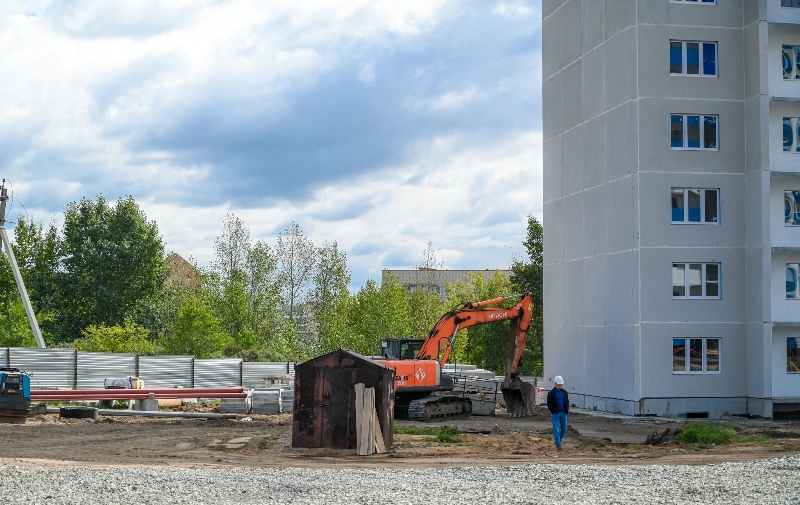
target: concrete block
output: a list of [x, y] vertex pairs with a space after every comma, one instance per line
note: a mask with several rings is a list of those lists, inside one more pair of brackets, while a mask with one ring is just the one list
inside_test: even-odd
[[158, 411], [158, 399], [135, 399], [134, 410], [139, 411]]

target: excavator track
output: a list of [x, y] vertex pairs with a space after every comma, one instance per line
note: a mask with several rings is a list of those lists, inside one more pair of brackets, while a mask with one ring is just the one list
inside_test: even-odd
[[20, 409], [4, 408], [0, 408], [0, 423], [20, 424], [24, 424], [30, 411], [29, 409]]
[[472, 403], [470, 399], [461, 397], [429, 395], [425, 397], [411, 401], [408, 406], [408, 419], [418, 421], [436, 421], [446, 419], [458, 419], [467, 418], [471, 415], [472, 409]]

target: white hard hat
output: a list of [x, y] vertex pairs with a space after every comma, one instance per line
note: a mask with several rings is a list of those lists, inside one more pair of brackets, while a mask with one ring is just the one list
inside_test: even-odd
[[559, 375], [554, 378], [554, 383], [557, 384], [563, 385], [564, 383], [564, 382], [563, 378]]

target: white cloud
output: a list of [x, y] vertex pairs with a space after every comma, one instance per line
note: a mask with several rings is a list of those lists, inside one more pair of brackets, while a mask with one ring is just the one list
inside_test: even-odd
[[459, 107], [470, 101], [472, 101], [478, 94], [477, 90], [473, 87], [468, 88], [463, 90], [445, 93], [439, 97], [433, 99], [431, 104], [434, 109], [450, 109]]
[[[541, 137], [535, 130], [537, 110], [538, 42], [533, 40], [539, 6], [537, 0], [488, 4], [451, 0], [396, 1], [392, 0], [275, 0], [266, 5], [260, 0], [168, 1], [143, 0], [52, 2], [0, 2], [0, 107], [0, 163], [34, 219], [46, 222], [72, 201], [102, 193], [109, 201], [130, 193], [160, 229], [169, 249], [207, 264], [226, 212], [242, 218], [256, 237], [273, 244], [278, 232], [295, 220], [314, 241], [336, 240], [349, 256], [355, 284], [387, 267], [412, 267], [430, 239], [449, 268], [507, 267], [512, 251], [521, 249], [527, 214], [541, 215]], [[520, 49], [530, 45], [530, 56]]]

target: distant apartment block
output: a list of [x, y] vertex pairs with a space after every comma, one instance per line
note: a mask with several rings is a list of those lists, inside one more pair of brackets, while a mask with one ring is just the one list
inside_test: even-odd
[[460, 281], [466, 282], [469, 278], [471, 274], [479, 274], [483, 276], [484, 280], [488, 280], [498, 272], [510, 277], [512, 270], [503, 270], [499, 269], [493, 270], [452, 270], [421, 268], [408, 270], [400, 270], [384, 269], [382, 272], [382, 282], [386, 282], [388, 274], [394, 276], [400, 285], [406, 285], [410, 291], [417, 289], [424, 289], [438, 293], [443, 300], [446, 295], [445, 287], [447, 283], [455, 284]]
[[544, 301], [544, 378], [562, 375], [572, 400], [579, 407], [643, 416], [708, 417], [751, 415], [773, 418], [800, 416], [800, 72], [800, 0], [543, 0]]

